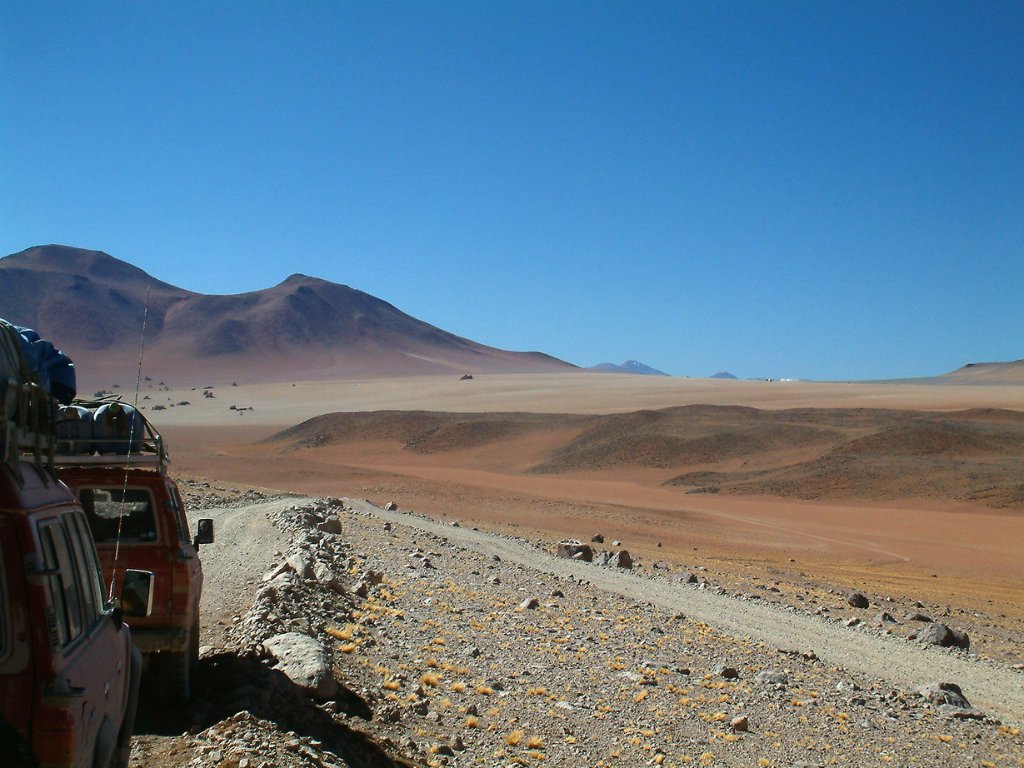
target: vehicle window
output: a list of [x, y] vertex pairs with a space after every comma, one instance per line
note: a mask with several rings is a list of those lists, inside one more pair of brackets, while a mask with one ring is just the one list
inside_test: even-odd
[[102, 590], [99, 578], [98, 565], [90, 534], [85, 530], [86, 526], [78, 514], [66, 514], [63, 519], [68, 532], [77, 569], [77, 579], [81, 589], [84, 620], [87, 626], [91, 624], [102, 615], [103, 605]]
[[82, 614], [81, 599], [77, 584], [75, 570], [64, 528], [59, 521], [53, 520], [40, 523], [39, 532], [43, 553], [44, 565], [47, 570], [56, 572], [46, 578], [55, 613], [58, 641], [62, 647], [67, 645], [82, 633]]
[[79, 488], [78, 495], [96, 543], [114, 543], [120, 537], [120, 541], [154, 542], [158, 539], [152, 494], [145, 488], [96, 488]]
[[178, 536], [180, 543], [185, 544], [190, 543], [190, 534], [182, 503], [178, 492], [176, 488], [169, 483], [167, 484], [168, 498], [168, 502], [172, 510], [178, 530]]

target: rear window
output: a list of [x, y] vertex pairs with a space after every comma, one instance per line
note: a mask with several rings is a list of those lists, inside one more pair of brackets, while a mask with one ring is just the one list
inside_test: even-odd
[[117, 488], [83, 487], [78, 490], [79, 499], [85, 512], [96, 543], [115, 543], [119, 537], [122, 542], [154, 542], [158, 539], [153, 498], [149, 490], [144, 488]]

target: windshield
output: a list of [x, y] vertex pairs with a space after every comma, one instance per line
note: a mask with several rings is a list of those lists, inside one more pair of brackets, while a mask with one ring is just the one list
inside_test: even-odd
[[155, 542], [157, 535], [152, 495], [144, 488], [87, 488], [79, 488], [78, 496], [85, 511], [96, 543], [113, 543], [118, 539], [119, 531], [121, 541]]

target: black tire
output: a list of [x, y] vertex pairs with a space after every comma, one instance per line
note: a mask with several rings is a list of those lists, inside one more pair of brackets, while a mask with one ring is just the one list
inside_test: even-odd
[[189, 701], [191, 693], [191, 671], [198, 659], [199, 637], [199, 620], [197, 616], [190, 631], [185, 651], [176, 653], [162, 652], [158, 655], [158, 684], [160, 697], [176, 704], [183, 704]]

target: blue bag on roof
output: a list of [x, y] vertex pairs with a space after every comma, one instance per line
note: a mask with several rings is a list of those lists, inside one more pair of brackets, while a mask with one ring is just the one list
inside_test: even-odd
[[69, 405], [77, 394], [75, 366], [68, 355], [54, 347], [52, 343], [40, 337], [36, 331], [25, 327], [13, 326], [18, 333], [22, 355], [28, 368], [34, 372], [44, 390], [62, 404]]

